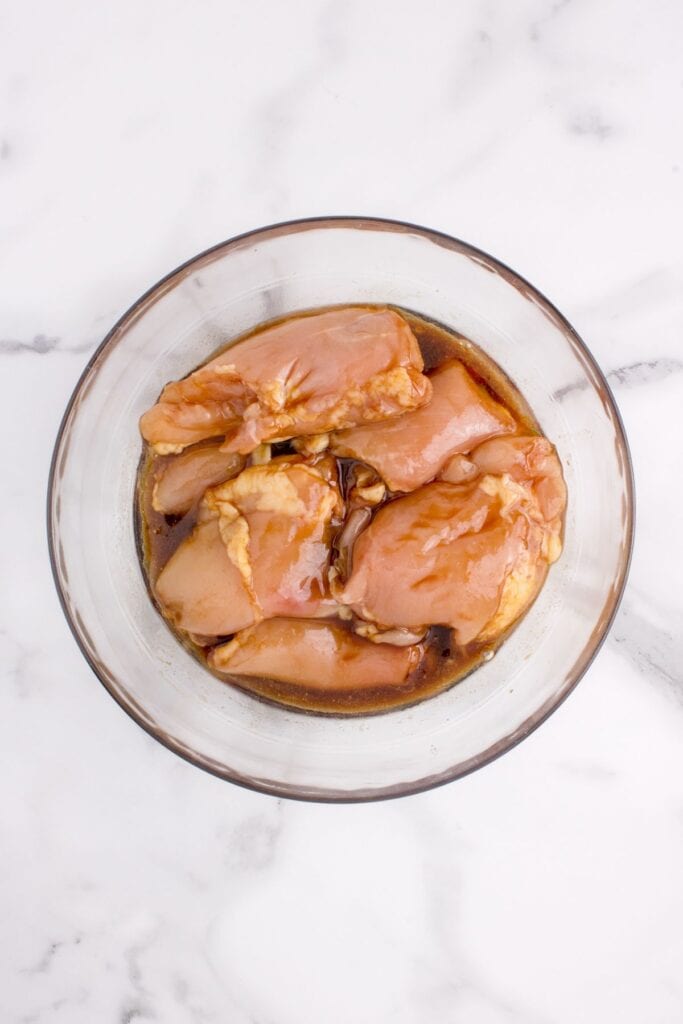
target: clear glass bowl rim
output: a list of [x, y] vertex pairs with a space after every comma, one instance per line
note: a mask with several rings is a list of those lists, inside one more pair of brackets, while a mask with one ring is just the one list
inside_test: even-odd
[[[60, 604], [70, 630], [81, 653], [96, 677], [119, 706], [138, 726], [173, 753], [210, 774], [252, 791], [313, 803], [354, 803], [393, 799], [433, 789], [465, 776], [492, 762], [529, 736], [562, 704], [588, 670], [606, 639], [620, 605], [628, 577], [633, 550], [635, 527], [635, 485], [632, 459], [622, 418], [607, 379], [583, 339], [559, 309], [534, 285], [503, 262], [480, 248], [447, 233], [403, 220], [362, 215], [328, 215], [294, 219], [278, 222], [241, 233], [207, 248], [177, 266], [145, 291], [122, 315], [109, 330], [86, 364], [67, 403], [55, 440], [48, 476], [46, 517], [48, 550], [52, 575]], [[78, 624], [71, 615], [58, 570], [56, 525], [53, 514], [53, 494], [63, 439], [82, 388], [99, 358], [116, 340], [123, 327], [154, 294], [163, 292], [188, 269], [208, 256], [225, 252], [246, 242], [308, 230], [329, 228], [373, 229], [417, 234], [436, 244], [471, 257], [494, 270], [507, 281], [527, 293], [559, 324], [590, 366], [600, 387], [602, 399], [610, 408], [623, 467], [626, 498], [626, 544], [609, 600], [603, 611], [602, 619], [574, 672], [552, 702], [531, 715], [513, 737], [505, 737], [479, 755], [439, 776], [399, 785], [367, 795], [283, 792], [232, 773], [226, 768], [221, 770], [175, 743], [165, 732], [150, 725], [110, 686], [107, 676], [91, 656], [82, 638]]]

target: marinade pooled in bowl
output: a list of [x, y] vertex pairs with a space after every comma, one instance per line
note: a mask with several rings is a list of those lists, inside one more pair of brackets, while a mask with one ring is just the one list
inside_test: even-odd
[[136, 520], [141, 562], [151, 597], [180, 641], [219, 679], [289, 707], [326, 713], [371, 713], [413, 703], [447, 688], [491, 656], [537, 596], [550, 564], [560, 555], [566, 493], [559, 461], [517, 388], [481, 349], [456, 333], [402, 308], [351, 306], [302, 313], [263, 325], [221, 352], [182, 381], [171, 383], [141, 422], [144, 445], [138, 476]]

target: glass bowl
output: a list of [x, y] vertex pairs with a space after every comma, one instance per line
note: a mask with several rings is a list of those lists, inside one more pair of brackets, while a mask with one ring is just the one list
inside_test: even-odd
[[[558, 706], [585, 672], [610, 626], [624, 586], [632, 544], [633, 482], [627, 443], [609, 387], [589, 351], [563, 316], [532, 286], [500, 262], [462, 241], [410, 224], [366, 218], [337, 217], [290, 222], [254, 231], [213, 247], [171, 273], [140, 298], [109, 333], [85, 369], [66, 410], [55, 447], [49, 482], [48, 534], [54, 576], [66, 617], [85, 658], [114, 699], [151, 735], [189, 761], [221, 777], [274, 795], [326, 801], [368, 800], [410, 794], [450, 781], [486, 764], [524, 738]], [[313, 715], [274, 706], [215, 679], [175, 639], [149, 599], [137, 556], [133, 511], [136, 473], [141, 447], [137, 421], [167, 381], [184, 376], [223, 344], [262, 322], [300, 310], [343, 303], [394, 303], [456, 330], [480, 345], [516, 383], [561, 455], [569, 493], [564, 551], [532, 608], [493, 659], [448, 690], [411, 707], [371, 716], [339, 717]]]

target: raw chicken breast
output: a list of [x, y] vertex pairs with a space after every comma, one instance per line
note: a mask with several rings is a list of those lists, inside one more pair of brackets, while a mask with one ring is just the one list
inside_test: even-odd
[[352, 559], [352, 570], [345, 587], [335, 586], [335, 597], [361, 617], [385, 627], [419, 628], [433, 623], [452, 627], [457, 644], [465, 644], [480, 636], [495, 618], [505, 597], [504, 613], [497, 622], [498, 632], [515, 619], [536, 593], [548, 565], [543, 549], [547, 527], [533, 492], [509, 479], [487, 475], [470, 484], [432, 483], [383, 507], [355, 543]]
[[226, 435], [224, 450], [248, 454], [264, 440], [323, 434], [331, 430], [394, 416], [417, 407], [430, 399], [431, 385], [422, 373], [423, 361], [417, 342], [405, 319], [391, 310], [350, 307], [292, 319], [266, 329], [231, 348], [183, 380], [166, 385], [158, 403], [141, 417], [140, 428], [143, 436], [160, 455], [178, 451], [205, 438]]
[[418, 409], [386, 422], [371, 423], [335, 433], [331, 441], [331, 449], [335, 454], [355, 458], [374, 467], [392, 491], [412, 491], [434, 478], [452, 455], [470, 450], [492, 436], [514, 431], [516, 427], [513, 416], [478, 384], [460, 362], [454, 360], [443, 365], [431, 375], [432, 395], [430, 402]]
[[[229, 634], [273, 615], [320, 617], [334, 612], [334, 602], [329, 598], [327, 580], [333, 524], [339, 524], [342, 508], [334, 460], [326, 456], [309, 463], [298, 457], [284, 458], [262, 465], [249, 467], [232, 479], [206, 492], [200, 510], [201, 520], [192, 535], [181, 544], [157, 579], [156, 593], [160, 603], [179, 628], [202, 635]], [[208, 603], [201, 598], [207, 592], [210, 597]]]
[[282, 618], [274, 618], [242, 632], [230, 642], [215, 649], [209, 657], [209, 663], [216, 669], [230, 674], [268, 678], [316, 690], [350, 691], [403, 684], [419, 663], [422, 653], [421, 646], [401, 647], [373, 644], [335, 624]]
[[152, 496], [152, 505], [155, 510], [163, 514], [184, 514], [201, 498], [208, 487], [213, 486], [234, 476], [244, 467], [244, 458], [234, 453], [223, 452], [216, 443], [198, 445], [179, 455], [171, 458], [157, 471]]

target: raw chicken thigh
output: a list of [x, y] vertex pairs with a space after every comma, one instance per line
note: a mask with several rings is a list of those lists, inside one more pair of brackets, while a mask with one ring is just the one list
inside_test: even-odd
[[266, 465], [249, 467], [236, 477], [206, 492], [200, 510], [199, 522], [190, 537], [179, 545], [156, 581], [156, 596], [167, 614], [179, 629], [208, 636], [229, 634], [267, 618], [279, 615], [315, 617], [332, 613], [334, 605], [328, 595], [327, 574], [333, 525], [341, 520], [342, 506], [334, 460], [327, 456], [312, 462], [295, 457], [276, 459]]
[[468, 451], [494, 435], [512, 432], [517, 428], [513, 417], [478, 384], [460, 362], [455, 360], [447, 363], [431, 374], [432, 396], [429, 403], [414, 411], [384, 422], [371, 423], [335, 433], [330, 447], [335, 454], [360, 460], [375, 468], [391, 491], [411, 491], [434, 478], [453, 454]]
[[202, 636], [222, 636], [252, 625], [256, 620], [255, 610], [238, 568], [229, 555], [220, 533], [218, 516], [210, 514], [204, 508], [201, 513], [205, 518], [196, 525], [191, 535], [177, 548], [158, 577], [154, 589], [158, 601], [167, 617], [179, 630]]
[[155, 510], [164, 514], [176, 515], [185, 513], [201, 498], [208, 487], [215, 485], [236, 475], [244, 467], [245, 459], [234, 453], [223, 452], [217, 443], [205, 443], [194, 447], [167, 462], [156, 474], [152, 497], [152, 503]]
[[401, 685], [418, 665], [422, 652], [420, 647], [379, 647], [335, 624], [283, 618], [274, 618], [242, 632], [232, 641], [213, 650], [209, 663], [219, 671], [243, 676], [262, 677], [303, 685], [311, 689], [343, 691]]
[[479, 446], [472, 454], [471, 459], [478, 473], [503, 475], [507, 473], [512, 480], [531, 489], [538, 503], [540, 513], [550, 533], [554, 539], [552, 549], [549, 553], [549, 562], [555, 561], [561, 552], [561, 536], [567, 497], [567, 491], [559, 459], [553, 445], [543, 436], [520, 436], [495, 438]]
[[335, 429], [394, 416], [428, 402], [432, 387], [421, 371], [424, 365], [418, 344], [407, 322], [394, 311], [349, 307], [315, 315], [296, 317], [264, 330], [224, 352], [185, 379], [166, 385], [157, 404], [142, 416], [140, 426], [143, 437], [160, 454], [175, 453], [200, 440], [225, 434], [224, 450], [247, 454], [269, 439], [321, 434]]
[[[352, 558], [352, 571], [345, 586], [336, 588], [336, 597], [361, 618], [383, 626], [416, 629], [432, 623], [451, 627], [459, 645], [491, 636], [507, 627], [530, 603], [543, 580], [548, 565], [559, 553], [558, 518], [559, 504], [546, 500], [546, 487], [542, 485], [543, 499], [531, 481], [517, 482], [506, 472], [499, 476], [487, 474], [468, 484], [432, 483], [383, 507], [356, 541]], [[493, 458], [492, 452], [483, 452], [482, 462]], [[551, 462], [552, 445], [545, 457]]]

